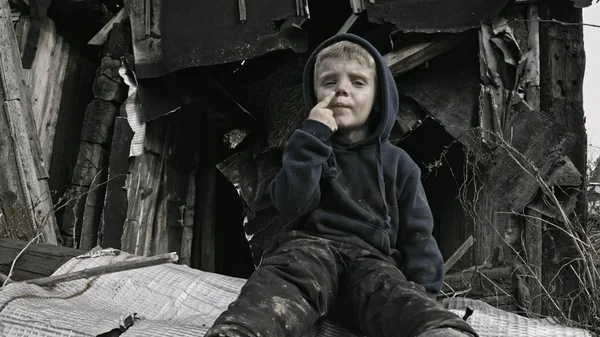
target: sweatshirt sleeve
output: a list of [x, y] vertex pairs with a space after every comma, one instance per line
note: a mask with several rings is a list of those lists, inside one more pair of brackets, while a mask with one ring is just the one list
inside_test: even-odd
[[443, 264], [443, 258], [436, 241], [432, 234], [433, 228], [433, 218], [420, 177], [420, 170], [417, 168], [410, 173], [406, 181], [399, 200], [399, 225], [398, 248], [403, 257], [404, 263], [403, 272], [408, 280], [423, 285], [432, 299], [440, 290], [444, 279]]
[[282, 158], [282, 167], [271, 184], [270, 189], [270, 196], [276, 208], [288, 221], [314, 210], [319, 204], [321, 195], [319, 183], [324, 164], [331, 154], [332, 149], [328, 142], [334, 132], [323, 123], [313, 120], [306, 120], [301, 128], [294, 131], [287, 143]]

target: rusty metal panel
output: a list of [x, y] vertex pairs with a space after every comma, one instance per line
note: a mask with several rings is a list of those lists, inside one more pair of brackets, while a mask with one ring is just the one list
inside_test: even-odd
[[451, 0], [377, 0], [375, 4], [368, 7], [367, 12], [370, 21], [378, 23], [389, 22], [393, 23], [398, 30], [406, 32], [422, 32], [426, 33], [445, 32], [459, 32], [472, 28], [479, 27], [481, 21], [485, 21], [498, 14], [507, 4], [507, 0], [488, 1], [476, 0], [465, 0], [461, 1]]

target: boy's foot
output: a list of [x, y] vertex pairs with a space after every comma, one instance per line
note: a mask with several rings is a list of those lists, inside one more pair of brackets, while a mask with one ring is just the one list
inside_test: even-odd
[[417, 337], [476, 337], [473, 334], [459, 330], [451, 328], [437, 328], [439, 329], [435, 329], [427, 331], [422, 334], [421, 334]]

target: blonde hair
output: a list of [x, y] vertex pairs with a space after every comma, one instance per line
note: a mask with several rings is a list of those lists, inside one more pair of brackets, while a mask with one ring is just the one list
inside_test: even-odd
[[329, 46], [320, 51], [316, 58], [314, 71], [316, 72], [318, 68], [325, 59], [330, 58], [340, 58], [344, 59], [355, 60], [364, 65], [373, 69], [376, 75], [377, 72], [375, 68], [375, 61], [372, 55], [363, 47], [353, 42], [347, 41], [340, 41]]

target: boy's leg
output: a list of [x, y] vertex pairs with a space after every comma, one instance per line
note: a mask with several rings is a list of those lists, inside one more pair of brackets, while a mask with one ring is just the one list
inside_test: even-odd
[[[454, 328], [447, 331], [454, 331], [454, 335], [448, 336], [478, 336], [468, 323], [455, 314], [447, 310], [438, 302], [429, 298], [422, 286], [408, 281], [397, 267], [386, 261], [368, 257], [362, 258], [358, 257], [348, 268], [340, 283], [339, 307], [350, 323], [355, 322], [354, 328], [370, 337], [400, 337], [427, 336], [426, 331], [433, 332], [443, 328]], [[470, 333], [464, 335], [461, 331]]]
[[280, 246], [263, 259], [259, 267], [252, 275], [243, 287], [239, 296], [219, 318], [205, 336], [213, 337], [221, 335], [230, 337], [245, 336], [257, 337], [300, 336], [304, 333], [321, 317], [327, 313], [337, 293], [338, 279], [341, 274], [341, 269], [335, 249], [330, 245], [331, 241], [306, 235], [301, 233], [292, 233], [280, 240]]

